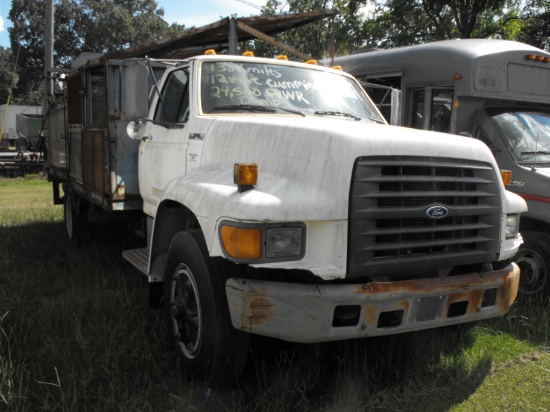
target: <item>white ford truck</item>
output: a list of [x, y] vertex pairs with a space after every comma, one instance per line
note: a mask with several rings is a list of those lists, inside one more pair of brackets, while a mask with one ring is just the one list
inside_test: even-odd
[[298, 342], [316, 342], [387, 335], [486, 319], [506, 314], [518, 291], [519, 269], [511, 260], [522, 241], [518, 229], [520, 215], [527, 207], [519, 196], [506, 191], [494, 158], [484, 143], [463, 137], [442, 138], [435, 133], [389, 126], [354, 78], [338, 70], [275, 59], [221, 55], [204, 55], [184, 60], [116, 59], [100, 58], [80, 68], [68, 78], [67, 92], [51, 110], [48, 146], [49, 175], [57, 203], [64, 203], [67, 235], [76, 242], [97, 221], [122, 221], [145, 234], [146, 247], [124, 251], [124, 257], [146, 275], [153, 293], [162, 289], [169, 335], [189, 374], [217, 385], [239, 376], [247, 359], [249, 333]]

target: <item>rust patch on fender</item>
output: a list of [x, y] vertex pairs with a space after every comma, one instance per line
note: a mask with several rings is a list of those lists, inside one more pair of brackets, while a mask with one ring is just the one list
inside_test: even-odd
[[243, 316], [242, 323], [244, 327], [248, 327], [252, 328], [263, 324], [268, 322], [272, 319], [274, 314], [273, 309], [274, 305], [264, 294], [258, 293], [258, 294], [247, 299], [248, 310], [244, 311], [247, 315]]

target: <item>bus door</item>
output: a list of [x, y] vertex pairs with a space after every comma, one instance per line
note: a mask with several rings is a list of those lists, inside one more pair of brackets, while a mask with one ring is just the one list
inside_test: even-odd
[[409, 92], [410, 105], [408, 126], [414, 128], [449, 133], [452, 131], [451, 124], [453, 109], [453, 104], [454, 92], [453, 88], [441, 88], [425, 87], [423, 88], [412, 88]]

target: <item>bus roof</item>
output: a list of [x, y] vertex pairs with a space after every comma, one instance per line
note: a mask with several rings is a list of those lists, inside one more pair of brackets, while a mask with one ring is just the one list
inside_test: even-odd
[[425, 66], [427, 61], [433, 69], [450, 67], [448, 63], [452, 62], [454, 69], [471, 66], [472, 61], [480, 57], [509, 52], [537, 53], [546, 56], [550, 56], [547, 52], [532, 46], [518, 42], [492, 39], [459, 39], [455, 40], [448, 40], [384, 50], [372, 50], [341, 57], [335, 59], [334, 64], [342, 66], [344, 70], [357, 77], [374, 73], [381, 73], [398, 69], [406, 62], [409, 67], [414, 66], [418, 62], [419, 67]]

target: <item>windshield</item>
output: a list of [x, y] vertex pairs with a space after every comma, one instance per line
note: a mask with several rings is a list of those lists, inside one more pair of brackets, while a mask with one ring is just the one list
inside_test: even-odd
[[274, 64], [238, 62], [203, 62], [201, 68], [201, 98], [202, 112], [206, 114], [234, 113], [257, 113], [272, 114], [291, 113], [297, 115], [335, 116], [353, 120], [369, 119], [379, 122], [384, 122], [377, 110], [357, 83], [351, 79], [337, 74], [305, 68], [293, 67]]
[[505, 142], [509, 150], [519, 163], [550, 163], [550, 114], [545, 113], [525, 112], [506, 112], [493, 116], [491, 118]]

